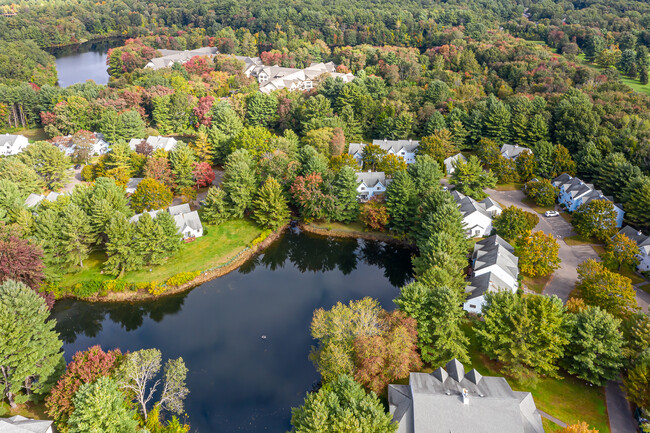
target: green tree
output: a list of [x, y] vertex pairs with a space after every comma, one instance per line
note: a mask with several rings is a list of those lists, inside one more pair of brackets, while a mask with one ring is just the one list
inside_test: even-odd
[[283, 194], [281, 185], [273, 178], [269, 177], [258, 191], [252, 203], [252, 217], [260, 226], [274, 230], [284, 225], [288, 221], [290, 214], [287, 202]]
[[357, 199], [357, 187], [356, 174], [354, 169], [348, 166], [344, 166], [335, 176], [333, 184], [333, 191], [335, 198], [335, 215], [334, 219], [348, 223], [357, 219], [360, 209]]
[[521, 272], [531, 277], [548, 275], [558, 268], [561, 261], [559, 257], [559, 245], [552, 234], [546, 234], [540, 231], [538, 231], [523, 237], [520, 237], [516, 244], [516, 252], [519, 258], [519, 267]]
[[477, 157], [472, 154], [467, 161], [458, 161], [455, 170], [452, 174], [451, 183], [455, 184], [458, 191], [479, 201], [488, 195], [483, 191], [486, 188], [493, 188], [496, 184], [496, 179], [490, 170], [484, 171]]
[[646, 409], [650, 408], [650, 350], [646, 350], [634, 361], [624, 377], [623, 382], [626, 393], [629, 400], [638, 406]]
[[379, 145], [369, 144], [364, 146], [362, 154], [362, 159], [363, 169], [366, 170], [376, 171], [378, 165], [386, 154], [386, 152]]
[[487, 103], [487, 111], [484, 118], [484, 132], [486, 136], [501, 144], [507, 142], [510, 136], [510, 130], [511, 114], [508, 106], [494, 97], [495, 96], [490, 96]]
[[221, 188], [213, 186], [209, 188], [205, 199], [202, 204], [201, 211], [201, 218], [206, 222], [210, 224], [220, 224], [229, 218], [229, 214], [226, 205], [226, 193]]
[[418, 345], [421, 351], [422, 359], [432, 365], [440, 365], [451, 359], [456, 358], [463, 362], [469, 362], [468, 350], [469, 340], [461, 328], [465, 315], [462, 306], [463, 301], [457, 290], [446, 288], [430, 288], [419, 282], [414, 282], [401, 289], [400, 296], [394, 301], [402, 311], [417, 321], [418, 333]]
[[239, 150], [229, 155], [226, 161], [223, 179], [221, 186], [226, 195], [229, 212], [234, 218], [242, 218], [247, 209], [250, 207], [255, 186], [255, 176], [252, 159], [249, 153], [244, 150]]
[[570, 89], [562, 98], [556, 106], [553, 115], [553, 122], [555, 127], [554, 136], [556, 141], [566, 147], [572, 152], [576, 152], [580, 150], [582, 146], [592, 139], [598, 129], [600, 122], [598, 114], [594, 111], [592, 103], [587, 95], [576, 89]]
[[418, 154], [427, 155], [436, 160], [441, 168], [445, 158], [455, 155], [459, 152], [458, 148], [453, 144], [453, 138], [449, 130], [445, 128], [433, 132], [433, 134], [422, 138], [420, 145], [418, 148]]
[[156, 224], [160, 227], [163, 233], [163, 244], [165, 251], [167, 257], [171, 256], [177, 252], [180, 248], [183, 237], [179, 230], [174, 218], [167, 212], [162, 211], [157, 214], [154, 220]]
[[618, 329], [621, 322], [605, 311], [597, 307], [588, 307], [574, 314], [569, 314], [567, 322], [570, 344], [566, 346], [563, 362], [567, 372], [595, 385], [602, 386], [609, 380], [615, 379], [623, 367], [622, 349], [624, 344], [623, 334]]
[[482, 310], [484, 319], [476, 329], [477, 337], [482, 348], [489, 357], [503, 363], [505, 372], [517, 378], [522, 378], [534, 373], [555, 376], [558, 369], [557, 363], [564, 353], [564, 348], [569, 342], [564, 320], [564, 308], [561, 300], [555, 296], [521, 295], [507, 291], [486, 293], [486, 303]]
[[559, 144], [554, 147], [552, 169], [552, 177], [556, 177], [563, 173], [567, 173], [573, 176], [576, 174], [576, 164], [572, 159], [569, 150], [565, 147]]
[[139, 218], [136, 225], [133, 241], [136, 254], [142, 258], [143, 264], [158, 264], [162, 263], [167, 255], [166, 247], [167, 239], [162, 227], [156, 223], [149, 213], [145, 212]]
[[118, 213], [113, 216], [108, 225], [106, 232], [108, 240], [106, 244], [106, 253], [108, 258], [104, 263], [103, 267], [106, 272], [112, 275], [122, 275], [126, 272], [138, 269], [141, 265], [141, 260], [134, 248], [134, 243], [135, 227], [122, 213]]
[[64, 260], [69, 265], [78, 264], [80, 268], [83, 268], [83, 262], [88, 256], [90, 252], [90, 245], [92, 241], [92, 236], [89, 218], [76, 204], [69, 204], [63, 211], [61, 217], [61, 234], [62, 246], [65, 253]]
[[396, 432], [398, 425], [392, 421], [392, 415], [385, 412], [382, 404], [374, 392], [367, 394], [360, 385], [347, 375], [341, 375], [335, 380], [326, 384], [317, 392], [309, 394], [306, 398], [303, 406], [292, 409], [292, 432], [311, 433], [352, 432], [370, 433], [374, 432], [391, 433]]
[[[56, 321], [50, 319], [50, 314], [45, 302], [34, 290], [23, 284], [8, 280], [0, 284], [0, 354], [0, 385], [3, 391], [2, 398], [6, 398], [11, 408], [16, 408], [18, 403], [24, 403], [33, 393], [40, 394], [48, 392], [64, 363], [61, 350], [62, 343], [54, 329]], [[24, 390], [25, 396], [17, 395]]]
[[411, 229], [415, 221], [418, 202], [417, 192], [415, 188], [415, 184], [408, 173], [403, 171], [397, 173], [390, 184], [387, 186], [386, 195], [386, 207], [390, 216], [390, 223], [392, 228], [404, 233]]
[[0, 178], [7, 180], [19, 185], [24, 194], [28, 195], [31, 193], [41, 193], [44, 183], [36, 171], [30, 166], [15, 158], [2, 158], [0, 161]]
[[549, 179], [542, 179], [540, 180], [533, 180], [526, 183], [524, 189], [525, 193], [539, 206], [545, 206], [543, 207], [553, 206], [559, 194], [559, 189], [553, 185]]
[[440, 189], [440, 180], [443, 176], [442, 172], [438, 163], [432, 158], [426, 155], [417, 155], [415, 163], [410, 164], [408, 168], [408, 172], [414, 182], [416, 191], [422, 195], [434, 189]]
[[260, 92], [252, 92], [246, 99], [246, 119], [249, 125], [254, 126], [260, 126], [267, 127], [274, 122], [277, 115], [278, 101], [274, 95], [265, 94]]
[[75, 409], [68, 421], [69, 433], [130, 433], [137, 430], [138, 423], [133, 416], [133, 411], [128, 408], [123, 395], [119, 389], [114, 379], [104, 376], [91, 383], [83, 384], [76, 393], [73, 399]]
[[572, 224], [576, 232], [580, 235], [586, 238], [593, 237], [599, 240], [604, 241], [608, 240], [616, 231], [617, 219], [617, 214], [611, 201], [604, 199], [595, 199], [581, 205], [573, 212], [572, 219]]
[[71, 164], [68, 157], [55, 146], [49, 142], [39, 141], [29, 145], [19, 154], [19, 158], [26, 164], [32, 167], [43, 180], [47, 187], [54, 190], [58, 189], [64, 186], [68, 180]]
[[599, 307], [612, 314], [617, 317], [625, 317], [638, 308], [636, 300], [636, 293], [629, 278], [623, 276], [606, 269], [603, 264], [592, 259], [590, 259], [578, 265], [577, 269], [578, 275], [578, 282], [575, 287], [580, 291], [580, 295], [587, 304]]
[[154, 179], [146, 178], [139, 183], [135, 192], [131, 197], [131, 206], [134, 211], [139, 213], [145, 210], [153, 210], [165, 208], [169, 206], [172, 203], [173, 195], [171, 191], [168, 187]]
[[493, 223], [494, 228], [500, 236], [509, 241], [528, 235], [537, 224], [539, 221], [539, 217], [533, 213], [525, 211], [515, 206], [509, 206], [503, 210], [501, 214], [494, 218]]
[[641, 229], [646, 230], [650, 230], [650, 212], [646, 211], [650, 208], [650, 177], [646, 176], [638, 176], [631, 180], [622, 193], [625, 205], [625, 217], [627, 221]]
[[533, 178], [536, 170], [536, 161], [534, 155], [530, 152], [524, 152], [515, 159], [518, 176], [521, 181], [526, 182]]
[[639, 252], [639, 248], [636, 242], [627, 237], [625, 234], [619, 233], [608, 240], [605, 252], [603, 256], [603, 260], [610, 265], [616, 267], [619, 271], [624, 264], [635, 269], [639, 262], [637, 255]]
[[169, 155], [169, 159], [176, 184], [179, 190], [184, 187], [193, 187], [195, 184], [193, 173], [194, 165], [196, 158], [194, 151], [190, 147], [180, 141]]

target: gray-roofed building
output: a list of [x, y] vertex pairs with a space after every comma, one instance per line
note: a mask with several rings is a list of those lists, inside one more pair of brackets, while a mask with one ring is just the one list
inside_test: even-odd
[[3, 156], [15, 155], [23, 151], [29, 144], [27, 137], [20, 135], [6, 134], [2, 134], [0, 137], [0, 155]]
[[8, 418], [0, 418], [0, 433], [53, 433], [53, 426], [52, 428], [53, 421], [49, 420], [37, 420], [31, 419], [18, 415]]
[[502, 208], [493, 200], [489, 197], [479, 202], [468, 196], [454, 190], [451, 193], [459, 207], [465, 228], [467, 237], [479, 237], [489, 235], [492, 230], [492, 224], [493, 218], [502, 212]]
[[172, 67], [176, 62], [177, 63], [183, 64], [190, 60], [192, 57], [199, 56], [201, 57], [206, 56], [211, 58], [218, 54], [217, 48], [213, 47], [203, 47], [198, 49], [181, 51], [173, 50], [157, 50], [163, 55], [160, 57], [151, 59], [144, 67], [155, 70]]
[[201, 221], [197, 211], [192, 211], [187, 213], [179, 213], [174, 216], [175, 222], [178, 228], [179, 233], [182, 234], [184, 239], [200, 237], [203, 236], [203, 229]]
[[445, 170], [447, 175], [451, 175], [455, 170], [456, 164], [457, 166], [458, 161], [462, 161], [466, 162], [467, 161], [465, 157], [462, 153], [458, 153], [445, 159], [444, 159], [443, 163], [445, 167]]
[[[411, 164], [415, 162], [416, 150], [419, 146], [419, 141], [415, 140], [399, 140], [375, 139], [371, 144], [378, 146], [388, 154], [392, 154], [401, 157], [407, 164]], [[363, 154], [363, 150], [366, 145], [365, 143], [349, 143], [348, 154], [352, 155], [360, 164], [361, 162]]]
[[345, 83], [352, 81], [354, 79], [354, 75], [350, 73], [340, 73], [336, 72], [336, 66], [333, 62], [323, 63], [312, 63], [309, 67], [302, 69], [282, 67], [278, 65], [268, 66], [252, 62], [246, 63], [245, 58], [241, 58], [246, 64], [244, 72], [248, 76], [256, 77], [260, 86], [260, 91], [267, 94], [280, 89], [287, 89], [291, 91], [298, 90], [308, 90], [314, 88], [318, 78], [326, 74]]
[[139, 184], [142, 182], [143, 178], [129, 178], [127, 182], [125, 189], [127, 194], [134, 194]]
[[171, 137], [155, 136], [150, 136], [146, 139], [131, 139], [129, 142], [129, 147], [135, 151], [137, 146], [144, 141], [152, 147], [152, 151], [156, 150], [161, 149], [168, 152], [173, 150], [176, 146], [178, 142], [175, 138]]
[[136, 222], [137, 224], [140, 218], [144, 213], [147, 213], [152, 217], [150, 218], [155, 219], [158, 214], [164, 210], [160, 209], [156, 210], [148, 211], [136, 214], [129, 219], [130, 222], [135, 224]]
[[637, 244], [639, 251], [637, 255], [639, 262], [637, 269], [642, 272], [646, 271], [650, 271], [650, 236], [646, 236], [641, 232], [628, 225], [622, 228], [618, 233], [626, 236]]
[[532, 150], [526, 147], [520, 146], [519, 145], [503, 144], [500, 150], [502, 156], [508, 159], [515, 159], [519, 157], [522, 153], [529, 152], [532, 154]]
[[558, 202], [564, 205], [569, 212], [573, 212], [582, 205], [588, 203], [593, 200], [605, 200], [611, 202], [614, 210], [617, 215], [616, 227], [621, 227], [623, 222], [624, 212], [621, 206], [613, 202], [613, 198], [606, 196], [599, 190], [595, 189], [593, 184], [586, 183], [578, 178], [570, 176], [566, 173], [564, 173], [552, 180], [552, 184], [560, 190], [558, 198]]
[[24, 203], [27, 208], [32, 208], [37, 206], [44, 200], [51, 202], [55, 202], [58, 198], [64, 194], [52, 191], [46, 195], [41, 194], [37, 194], [31, 193], [26, 199]]
[[370, 171], [366, 172], [362, 172], [356, 173], [358, 186], [357, 189], [357, 198], [362, 201], [366, 201], [380, 194], [385, 193], [388, 181], [385, 176], [385, 172], [373, 172]]
[[465, 373], [465, 368], [459, 361], [454, 359], [448, 363], [445, 369], [439, 368], [432, 373], [410, 373], [408, 385], [389, 385], [388, 390], [389, 411], [399, 425], [397, 433], [544, 433], [540, 414], [536, 407], [531, 393], [514, 391], [504, 377], [483, 376], [475, 370]]
[[172, 217], [180, 214], [192, 212], [191, 211], [190, 205], [186, 203], [178, 205], [168, 207], [168, 211]]

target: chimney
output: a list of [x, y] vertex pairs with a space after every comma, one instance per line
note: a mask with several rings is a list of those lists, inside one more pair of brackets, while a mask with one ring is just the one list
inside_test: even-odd
[[409, 139], [409, 143], [411, 144], [412, 143], [412, 139]]
[[463, 388], [462, 392], [462, 396], [463, 404], [468, 405], [469, 403], [469, 394], [467, 389], [465, 388]]
[[387, 138], [384, 138], [384, 142], [387, 143]]
[[642, 236], [642, 232], [640, 231], [638, 231], [637, 234], [638, 236]]

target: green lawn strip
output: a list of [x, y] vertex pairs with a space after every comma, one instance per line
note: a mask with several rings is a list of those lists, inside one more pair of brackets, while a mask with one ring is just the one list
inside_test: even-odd
[[[589, 385], [563, 372], [565, 377], [561, 379], [551, 378], [541, 378], [534, 384], [527, 383], [521, 384], [510, 378], [506, 377], [513, 390], [520, 391], [530, 391], [533, 395], [537, 408], [569, 424], [584, 421], [601, 433], [609, 433], [605, 401], [603, 388]], [[482, 375], [502, 376], [497, 362], [491, 360], [479, 351], [476, 336], [469, 323], [463, 328], [470, 339], [469, 355], [471, 367], [477, 369]], [[469, 366], [465, 366], [468, 371]]]
[[[180, 251], [164, 264], [127, 273], [123, 278], [127, 282], [134, 283], [156, 281], [163, 282], [172, 276], [181, 272], [198, 271], [206, 270], [227, 262], [231, 258], [241, 251], [255, 239], [263, 231], [249, 220], [234, 220], [225, 222], [218, 226], [204, 225], [204, 236], [190, 243], [182, 244]], [[105, 274], [101, 274], [101, 266], [107, 256], [102, 252], [94, 252], [84, 263], [84, 269], [75, 273], [66, 274], [61, 281], [61, 286], [68, 287], [86, 280], [97, 279], [103, 280], [113, 278]]]
[[575, 236], [566, 237], [565, 236], [564, 241], [567, 245], [571, 246], [586, 245], [590, 245], [597, 244], [597, 241], [593, 239], [587, 238], [585, 238], [579, 235], [573, 235]]
[[28, 138], [29, 142], [38, 141], [43, 141], [49, 138], [45, 133], [43, 128], [33, 128], [29, 129], [18, 129], [12, 130], [11, 134], [22, 135]]
[[553, 274], [548, 274], [550, 275], [533, 277], [524, 276], [523, 280], [523, 284], [535, 292], [541, 294], [546, 286], [550, 280]]
[[542, 422], [545, 432], [549, 432], [560, 431], [564, 429], [562, 427], [547, 419], [543, 417], [542, 418]]
[[521, 183], [505, 183], [503, 184], [498, 184], [494, 189], [497, 191], [512, 191], [519, 190], [523, 188], [523, 184]]
[[554, 210], [554, 206], [547, 206], [545, 207], [537, 205], [534, 200], [533, 200], [529, 197], [524, 197], [526, 198], [522, 199], [522, 203], [527, 205], [531, 207], [534, 211], [540, 214], [544, 214], [545, 212], [550, 210]]
[[42, 420], [51, 419], [45, 412], [46, 409], [44, 403], [39, 403], [29, 402], [25, 404], [21, 404], [14, 410], [4, 401], [0, 401], [0, 417], [9, 417], [17, 415], [23, 416], [27, 418], [37, 419]]
[[[327, 222], [319, 221], [310, 223], [310, 225], [316, 228], [331, 231], [353, 232], [367, 232], [364, 224], [359, 221], [355, 221], [348, 224], [337, 222]], [[386, 235], [386, 233], [380, 232], [368, 232], [370, 233], [374, 233], [382, 235]]]
[[649, 293], [650, 295], [650, 283], [648, 283], [640, 286], [638, 287], [647, 293]]

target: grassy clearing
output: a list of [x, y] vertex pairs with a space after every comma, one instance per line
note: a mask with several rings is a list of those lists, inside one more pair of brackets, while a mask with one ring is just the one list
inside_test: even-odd
[[17, 415], [23, 416], [29, 418], [42, 420], [46, 419], [50, 419], [45, 412], [45, 407], [44, 403], [39, 403], [29, 402], [25, 404], [18, 405], [17, 409], [13, 410], [10, 408], [9, 404], [4, 401], [0, 401], [0, 417], [9, 417]]
[[[541, 378], [534, 384], [521, 384], [511, 378], [507, 379], [514, 391], [530, 391], [533, 395], [537, 407], [543, 411], [569, 424], [584, 421], [601, 433], [609, 433], [609, 429], [603, 388], [591, 386], [567, 374], [564, 378]], [[475, 333], [468, 324], [465, 330], [470, 339], [470, 351], [471, 366], [477, 369], [481, 374], [497, 376], [501, 375], [498, 363], [490, 359], [478, 350], [478, 344]]]
[[649, 293], [650, 295], [650, 283], [647, 283], [640, 286], [638, 287], [647, 293]]
[[38, 141], [43, 141], [49, 138], [45, 133], [43, 128], [32, 128], [30, 129], [18, 129], [12, 130], [8, 133], [19, 135], [23, 135], [28, 138], [29, 142]]
[[[354, 233], [355, 232], [366, 232], [366, 228], [363, 223], [359, 221], [355, 221], [348, 224], [337, 222], [312, 222], [310, 225], [316, 228], [331, 231], [331, 230], [338, 231]], [[374, 232], [380, 234], [387, 234], [382, 232]]]
[[540, 214], [544, 214], [545, 212], [550, 210], [554, 210], [554, 206], [545, 206], [547, 207], [537, 205], [530, 197], [524, 197], [526, 198], [522, 199], [522, 203], [527, 205], [531, 207], [534, 211]]
[[567, 245], [571, 246], [588, 245], [592, 245], [597, 243], [598, 242], [593, 239], [589, 238], [585, 238], [579, 235], [573, 235], [575, 236], [566, 237], [565, 236], [564, 241]]
[[[190, 243], [182, 244], [180, 251], [164, 264], [128, 273], [122, 278], [126, 281], [132, 283], [156, 281], [164, 281], [170, 277], [181, 272], [202, 271], [215, 267], [226, 262], [246, 247], [263, 231], [253, 223], [247, 220], [232, 220], [217, 226], [204, 225], [204, 236]], [[78, 272], [64, 275], [60, 286], [69, 287], [83, 281], [93, 279], [109, 279], [113, 277], [101, 273], [101, 265], [106, 259], [104, 252], [94, 252], [84, 263], [84, 268]]]
[[523, 279], [523, 284], [527, 286], [531, 290], [537, 293], [541, 294], [546, 286], [550, 280], [553, 274], [550, 274], [545, 276], [529, 277], [525, 276]]
[[545, 432], [552, 432], [559, 431], [563, 430], [563, 428], [551, 421], [547, 419], [542, 417], [542, 422]]
[[520, 190], [522, 189], [524, 184], [522, 183], [503, 183], [505, 184], [500, 184], [493, 188], [497, 191], [511, 191]]

